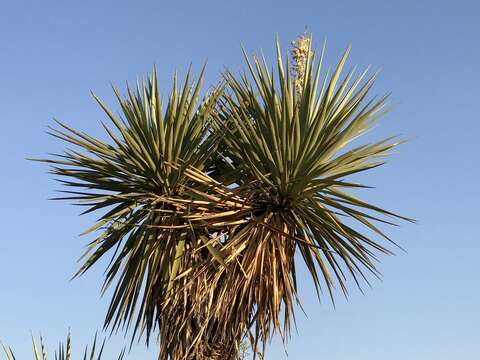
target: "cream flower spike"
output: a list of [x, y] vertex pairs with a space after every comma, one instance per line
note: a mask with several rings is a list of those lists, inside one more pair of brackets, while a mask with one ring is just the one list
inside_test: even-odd
[[304, 83], [305, 69], [307, 62], [308, 58], [312, 57], [312, 52], [309, 50], [310, 46], [311, 38], [305, 33], [292, 42], [292, 47], [291, 54], [293, 62], [293, 66], [292, 70], [294, 78], [295, 78], [294, 83], [297, 94], [301, 95]]

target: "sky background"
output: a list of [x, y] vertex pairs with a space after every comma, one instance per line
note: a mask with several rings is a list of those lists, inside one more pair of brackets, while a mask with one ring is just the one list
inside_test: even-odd
[[[3, 1], [0, 10], [0, 190], [2, 202], [0, 209], [0, 339], [15, 349], [19, 359], [31, 358], [30, 332], [43, 334], [50, 352], [71, 328], [74, 350], [80, 351], [101, 327], [109, 298], [99, 296], [104, 267], [99, 265], [78, 280], [68, 280], [78, 267], [77, 259], [90, 238], [77, 237], [96, 217], [79, 217], [80, 208], [48, 200], [59, 188], [43, 166], [24, 159], [61, 151], [63, 145], [44, 133], [54, 117], [89, 133], [100, 135], [100, 120], [106, 119], [89, 94], [91, 89], [117, 111], [109, 84], [124, 88], [125, 82], [147, 74], [156, 63], [162, 90], [169, 88], [174, 70], [183, 75], [191, 62], [196, 72], [208, 58], [206, 86], [215, 84], [225, 65], [236, 72], [244, 68], [240, 44], [250, 52], [262, 49], [271, 61], [276, 32], [284, 47], [306, 28], [312, 32], [317, 49], [327, 37], [327, 64], [334, 65], [345, 46], [353, 44], [350, 63], [383, 69], [372, 93], [391, 92], [396, 107], [374, 133], [377, 138], [395, 133], [412, 140], [400, 148], [387, 165], [361, 178], [377, 188], [363, 193], [365, 199], [419, 220], [417, 225], [408, 224], [385, 230], [409, 252], [398, 252], [396, 257], [381, 257], [382, 282], [372, 279], [373, 286], [363, 295], [352, 286], [348, 302], [338, 294], [336, 310], [326, 298], [319, 305], [308, 279], [301, 271], [303, 304], [308, 317], [297, 311], [298, 336], [295, 332], [288, 346], [288, 359], [369, 360], [479, 359], [480, 353], [480, 294], [478, 260], [480, 248], [478, 227], [480, 191], [478, 93], [480, 53], [480, 7], [476, 1], [288, 1], [54, 1]], [[129, 359], [156, 359], [155, 343], [147, 352], [142, 345], [134, 346]], [[271, 344], [266, 359], [287, 359], [282, 345], [277, 339]], [[107, 354], [113, 357], [125, 341], [118, 335], [107, 344]]]

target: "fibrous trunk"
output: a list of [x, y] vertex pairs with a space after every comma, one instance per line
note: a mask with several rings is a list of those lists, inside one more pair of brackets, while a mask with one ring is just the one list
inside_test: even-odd
[[[225, 288], [227, 282], [217, 278], [218, 264], [205, 263], [202, 253], [193, 251], [193, 255], [185, 255], [183, 261], [185, 267], [192, 269], [186, 276], [175, 281], [170, 293], [162, 303], [156, 304], [161, 316], [158, 317], [160, 344], [159, 360], [205, 360], [210, 359], [235, 360], [239, 359], [239, 350], [238, 346], [244, 334], [244, 326], [240, 324], [235, 325], [232, 317], [232, 321], [224, 320], [235, 314], [234, 309], [225, 305], [225, 297], [228, 293]], [[199, 266], [192, 266], [192, 262], [198, 262]]]

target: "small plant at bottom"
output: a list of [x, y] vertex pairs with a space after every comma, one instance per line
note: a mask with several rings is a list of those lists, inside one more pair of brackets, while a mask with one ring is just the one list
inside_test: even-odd
[[[101, 360], [105, 343], [105, 338], [99, 348], [98, 346], [96, 334], [91, 348], [89, 352], [88, 344], [85, 348], [83, 355], [83, 360]], [[71, 349], [71, 334], [67, 335], [66, 343], [60, 342], [57, 349], [54, 354], [54, 360], [72, 360]], [[48, 360], [43, 339], [40, 335], [38, 346], [33, 336], [32, 337], [32, 343], [35, 360]], [[16, 360], [13, 350], [2, 343], [1, 344], [7, 360]], [[116, 360], [124, 360], [125, 349], [122, 349]]]

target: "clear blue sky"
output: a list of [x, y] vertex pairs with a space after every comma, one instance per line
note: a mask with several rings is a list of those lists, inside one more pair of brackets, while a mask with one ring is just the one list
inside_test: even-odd
[[[327, 37], [327, 63], [335, 63], [341, 50], [352, 42], [351, 63], [383, 69], [374, 92], [381, 94], [390, 90], [397, 106], [378, 129], [377, 135], [400, 134], [412, 139], [386, 166], [361, 178], [378, 188], [364, 193], [363, 197], [418, 220], [420, 224], [387, 230], [409, 253], [382, 259], [383, 281], [375, 281], [364, 297], [353, 288], [348, 302], [339, 296], [335, 311], [327, 300], [319, 305], [308, 282], [301, 289], [308, 318], [297, 312], [298, 332], [288, 345], [289, 359], [368, 360], [425, 360], [478, 359], [480, 355], [480, 294], [478, 260], [480, 249], [478, 226], [480, 191], [479, 146], [480, 120], [478, 115], [480, 46], [479, 6], [476, 1], [272, 1], [40, 1], [4, 1], [0, 9], [0, 184], [2, 203], [0, 210], [0, 339], [14, 347], [20, 359], [30, 358], [29, 330], [45, 335], [49, 349], [71, 329], [76, 350], [88, 342], [101, 326], [108, 299], [98, 297], [104, 267], [99, 266], [79, 280], [68, 281], [78, 265], [76, 261], [88, 239], [77, 237], [95, 217], [78, 217], [79, 209], [64, 203], [47, 201], [58, 188], [43, 166], [26, 161], [26, 157], [61, 151], [63, 145], [43, 133], [55, 117], [89, 133], [100, 134], [99, 121], [105, 119], [88, 92], [92, 89], [115, 108], [109, 83], [121, 85], [147, 73], [156, 62], [164, 89], [168, 87], [175, 68], [182, 74], [191, 61], [197, 70], [208, 57], [207, 84], [213, 84], [224, 65], [234, 70], [242, 69], [241, 42], [250, 50], [262, 49], [270, 57], [276, 32], [285, 46], [307, 26], [318, 45]], [[281, 343], [274, 340], [266, 359], [286, 359]], [[140, 345], [134, 348], [131, 359], [155, 359], [155, 347], [146, 354]], [[123, 341], [117, 336], [107, 345], [112, 355]]]

